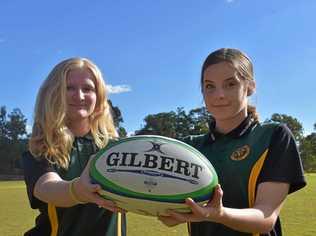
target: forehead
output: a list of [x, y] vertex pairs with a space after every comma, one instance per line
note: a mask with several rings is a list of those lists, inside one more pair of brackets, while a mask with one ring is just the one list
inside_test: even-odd
[[95, 83], [95, 79], [93, 73], [87, 68], [74, 68], [70, 70], [67, 75], [67, 82], [85, 81], [93, 80], [91, 81], [94, 83]]
[[230, 63], [226, 62], [219, 62], [221, 63], [214, 64], [207, 67], [203, 74], [203, 78], [204, 80], [213, 81], [224, 80], [235, 76], [237, 72], [235, 68]]

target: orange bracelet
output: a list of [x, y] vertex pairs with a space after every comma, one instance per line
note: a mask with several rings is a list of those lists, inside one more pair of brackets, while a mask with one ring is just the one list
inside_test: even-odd
[[80, 201], [76, 195], [74, 191], [74, 186], [75, 180], [76, 182], [79, 178], [80, 177], [75, 177], [77, 178], [72, 179], [69, 184], [69, 193], [73, 201], [77, 204], [84, 204], [87, 202]]

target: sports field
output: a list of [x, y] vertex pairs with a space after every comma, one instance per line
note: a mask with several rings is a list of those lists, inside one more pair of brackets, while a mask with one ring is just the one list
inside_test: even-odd
[[[0, 236], [14, 236], [23, 235], [24, 231], [32, 226], [37, 212], [29, 208], [24, 183], [21, 181], [0, 182]], [[281, 214], [285, 236], [316, 236], [316, 174], [306, 174], [308, 186], [302, 190], [294, 194], [289, 196]], [[128, 213], [128, 236], [145, 235], [169, 236], [174, 235], [187, 235], [185, 226], [183, 225], [171, 228], [166, 227], [154, 218], [141, 216], [130, 213]]]

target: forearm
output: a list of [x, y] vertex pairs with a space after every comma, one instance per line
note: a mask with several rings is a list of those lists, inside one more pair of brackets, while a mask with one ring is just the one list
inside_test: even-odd
[[277, 218], [279, 211], [268, 211], [271, 213], [266, 214], [260, 209], [256, 208], [238, 209], [228, 208], [224, 207], [222, 213], [220, 217], [217, 221], [222, 224], [226, 225], [226, 226], [238, 231], [256, 233], [254, 232], [266, 233], [272, 230], [274, 224]]
[[[59, 207], [69, 207], [78, 204], [78, 203], [70, 193], [71, 181], [66, 181], [55, 175], [49, 175], [47, 176], [42, 176], [37, 182], [34, 189], [34, 196], [36, 197], [42, 201], [49, 203], [51, 203]], [[74, 185], [72, 189], [74, 194], [76, 194], [75, 191]]]

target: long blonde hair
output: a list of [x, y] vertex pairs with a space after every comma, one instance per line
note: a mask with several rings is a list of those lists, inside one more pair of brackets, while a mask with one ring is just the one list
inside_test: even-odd
[[[225, 62], [229, 63], [235, 68], [237, 72], [243, 79], [248, 80], [254, 81], [254, 78], [253, 65], [249, 57], [244, 53], [237, 49], [229, 48], [222, 48], [215, 51], [208, 55], [203, 64], [201, 74], [201, 80], [200, 82], [202, 90], [202, 93], [204, 93], [203, 88], [204, 79], [203, 78], [205, 70], [210, 66], [221, 62]], [[248, 104], [247, 108], [249, 115], [250, 113], [255, 121], [259, 121], [259, 115], [256, 110], [256, 107]]]
[[95, 64], [86, 58], [71, 58], [61, 62], [55, 66], [41, 86], [36, 99], [34, 123], [31, 137], [29, 143], [29, 148], [32, 155], [38, 158], [45, 158], [50, 162], [56, 164], [62, 168], [67, 169], [69, 165], [70, 156], [69, 156], [72, 146], [74, 140], [74, 136], [66, 125], [66, 81], [69, 71], [76, 69], [88, 69], [93, 76], [96, 88], [96, 92], [97, 100], [95, 109], [93, 113], [89, 118], [91, 133], [98, 148], [105, 147], [110, 137], [117, 137], [117, 133], [115, 129], [109, 105], [107, 101], [106, 88], [101, 72]]

